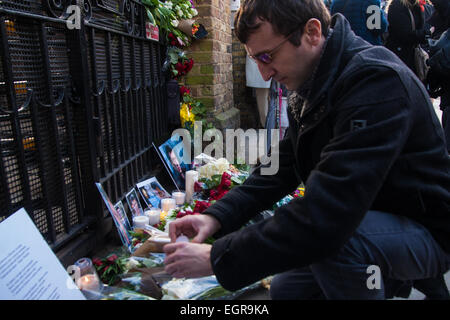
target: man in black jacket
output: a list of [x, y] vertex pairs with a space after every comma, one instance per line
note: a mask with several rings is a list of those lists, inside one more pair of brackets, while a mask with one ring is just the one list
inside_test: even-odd
[[[443, 132], [425, 89], [415, 75], [390, 51], [380, 46], [373, 46], [355, 36], [344, 17], [338, 13], [331, 19], [321, 0], [244, 0], [236, 17], [234, 30], [250, 56], [254, 58], [264, 79], [273, 78], [292, 91], [289, 100], [289, 132], [279, 145], [279, 171], [273, 175], [263, 175], [258, 166], [243, 185], [234, 188], [202, 214], [182, 218], [171, 223], [169, 234], [173, 241], [182, 233], [193, 238], [190, 243], [182, 242], [165, 245], [165, 271], [176, 277], [198, 277], [214, 274], [221, 285], [228, 290], [237, 290], [267, 276], [277, 274], [272, 281], [271, 298], [294, 299], [324, 298], [333, 299], [383, 299], [397, 292], [391, 291], [418, 279], [440, 278], [449, 268], [450, 236], [450, 159], [445, 147]], [[241, 228], [252, 217], [295, 189], [301, 181], [305, 184], [305, 195], [277, 209], [273, 217]], [[201, 243], [211, 234], [218, 239], [211, 245]]]

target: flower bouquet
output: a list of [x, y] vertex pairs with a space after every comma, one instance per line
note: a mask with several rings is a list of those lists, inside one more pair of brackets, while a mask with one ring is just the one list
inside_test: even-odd
[[149, 258], [131, 257], [127, 255], [120, 255], [113, 253], [103, 258], [93, 258], [93, 263], [98, 274], [103, 283], [107, 285], [114, 285], [118, 283], [121, 279], [121, 275], [126, 273], [130, 270], [138, 268], [146, 268], [159, 266], [160, 264], [154, 259]]
[[171, 73], [173, 78], [177, 80], [188, 73], [192, 68], [194, 64], [194, 60], [187, 57], [184, 51], [177, 47], [170, 47], [168, 51], [168, 57], [171, 65], [170, 67]]
[[249, 177], [249, 166], [244, 164], [245, 165], [230, 164], [224, 157], [216, 160], [211, 161], [197, 169], [199, 173], [199, 179], [196, 187], [198, 191], [203, 193], [209, 200], [219, 200], [230, 190], [234, 187], [243, 183]]
[[190, 42], [190, 38], [178, 28], [180, 20], [192, 19], [193, 17], [198, 15], [198, 11], [194, 7], [192, 2], [188, 0], [178, 0], [162, 2], [158, 0], [142, 0], [142, 2], [146, 7], [147, 15], [149, 19], [150, 23], [158, 25], [161, 29], [166, 31], [168, 35], [172, 32], [172, 36], [176, 38], [178, 42], [184, 46], [188, 46]]

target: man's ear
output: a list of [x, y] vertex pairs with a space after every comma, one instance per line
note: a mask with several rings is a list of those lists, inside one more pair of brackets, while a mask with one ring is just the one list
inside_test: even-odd
[[313, 46], [315, 46], [319, 45], [322, 36], [321, 23], [318, 19], [314, 18], [310, 18], [305, 25], [303, 35], [304, 33], [307, 42]]

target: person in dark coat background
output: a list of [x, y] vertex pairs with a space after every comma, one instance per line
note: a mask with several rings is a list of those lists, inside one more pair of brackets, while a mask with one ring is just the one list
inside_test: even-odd
[[[425, 10], [426, 0], [391, 0], [387, 7], [388, 29], [388, 35], [385, 46], [392, 51], [412, 70], [416, 72], [414, 64], [414, 48], [420, 44], [426, 44], [427, 36], [431, 35], [430, 30], [426, 28], [425, 19]], [[413, 30], [413, 26], [408, 8], [411, 10], [415, 21], [415, 30]]]
[[450, 0], [433, 0], [435, 11], [429, 22], [435, 29], [435, 33], [444, 30], [437, 41], [433, 42], [430, 46], [430, 58], [428, 62], [430, 69], [427, 79], [428, 84], [431, 97], [436, 98], [440, 95], [440, 108], [442, 111], [442, 123], [446, 138], [447, 148], [450, 153], [450, 28]]
[[[355, 32], [355, 34], [361, 37], [365, 40], [374, 45], [383, 45], [382, 36], [387, 30], [388, 25], [385, 13], [381, 8], [381, 4], [380, 0], [333, 0], [331, 6], [330, 13], [333, 15], [338, 12], [344, 15], [351, 25], [351, 29]], [[379, 8], [379, 18], [380, 26], [372, 26], [368, 21], [373, 14], [378, 14], [371, 11], [367, 13], [369, 6], [375, 6]]]
[[[382, 46], [373, 46], [354, 34], [344, 16], [338, 13], [331, 18], [322, 0], [243, 0], [236, 16], [234, 29], [237, 37], [244, 45], [249, 56], [256, 61], [263, 79], [274, 78], [292, 91], [289, 97], [289, 126], [286, 137], [270, 153], [280, 158], [277, 172], [266, 172], [272, 165], [259, 165], [243, 184], [235, 187], [201, 214], [187, 216], [170, 223], [169, 232], [172, 243], [165, 245], [165, 272], [177, 278], [213, 275], [226, 290], [237, 290], [275, 273], [269, 292], [273, 299], [308, 299], [314, 297], [333, 299], [383, 299], [397, 293], [398, 285], [421, 279], [439, 279], [450, 267], [450, 158], [445, 146], [442, 128], [424, 86], [394, 53]], [[248, 221], [296, 189], [302, 181], [305, 186], [305, 194], [276, 209], [273, 217], [245, 226]], [[368, 286], [369, 268], [379, 269], [379, 288]], [[193, 239], [189, 242], [175, 242], [180, 233]], [[210, 236], [217, 238], [212, 245], [202, 242]]]
[[450, 11], [450, 0], [431, 0], [432, 5], [433, 7], [433, 11], [431, 16], [427, 22], [433, 29], [432, 35], [432, 39], [438, 39], [441, 37], [442, 33], [446, 31], [449, 27]]

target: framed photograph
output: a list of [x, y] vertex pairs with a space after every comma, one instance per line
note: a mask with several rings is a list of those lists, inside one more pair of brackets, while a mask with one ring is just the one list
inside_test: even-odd
[[128, 230], [132, 230], [132, 228], [127, 216], [126, 211], [122, 202], [123, 201], [118, 201], [115, 205], [114, 203], [114, 208], [115, 208], [123, 223], [127, 229]]
[[167, 197], [171, 197], [168, 193], [160, 184], [155, 177], [151, 177], [153, 178], [148, 179], [137, 184], [136, 186], [145, 202], [148, 207], [154, 207], [158, 208], [160, 205], [161, 199]]
[[144, 214], [142, 207], [139, 201], [138, 195], [135, 189], [133, 187], [126, 195], [126, 199], [132, 215], [132, 217], [139, 216]]
[[[121, 211], [121, 212], [117, 210], [115, 205], [113, 205], [109, 197], [105, 191], [100, 183], [95, 183], [107, 208], [111, 215], [119, 233], [122, 243], [127, 247], [130, 252], [132, 251], [132, 238], [128, 231], [132, 229], [131, 228], [128, 219], [126, 216], [125, 210]], [[123, 209], [123, 204], [122, 207]]]
[[175, 134], [158, 148], [163, 161], [166, 167], [174, 181], [176, 185], [179, 190], [185, 190], [185, 172], [191, 169], [191, 164], [183, 162], [183, 149], [182, 138], [179, 134]]

